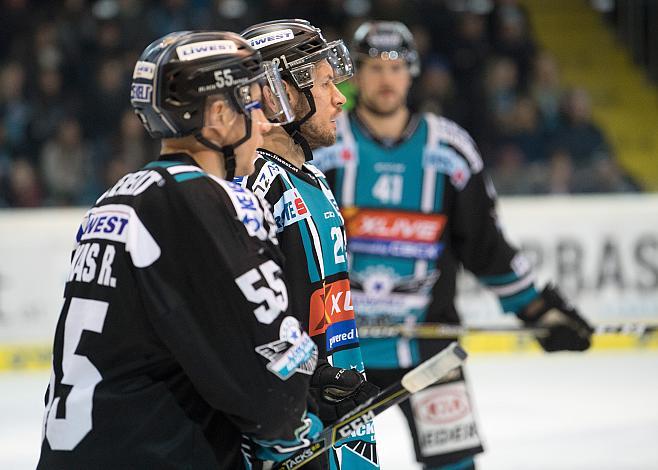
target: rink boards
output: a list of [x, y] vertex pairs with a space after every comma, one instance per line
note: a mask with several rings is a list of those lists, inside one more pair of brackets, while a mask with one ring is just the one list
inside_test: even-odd
[[[554, 280], [582, 313], [594, 323], [658, 323], [658, 194], [611, 196], [519, 198], [502, 198], [499, 205], [500, 224], [510, 240], [522, 247], [535, 265], [540, 286], [548, 280]], [[74, 240], [84, 209], [0, 210], [0, 369], [43, 368], [49, 365], [51, 339], [62, 302], [62, 293]], [[516, 320], [502, 314], [493, 295], [479, 287], [472, 277], [465, 275], [460, 280], [457, 304], [467, 325], [516, 325]], [[464, 346], [472, 353], [538, 351], [539, 347], [530, 336], [478, 334], [463, 337]], [[595, 338], [594, 347], [598, 349], [657, 348], [658, 336], [602, 335]]]

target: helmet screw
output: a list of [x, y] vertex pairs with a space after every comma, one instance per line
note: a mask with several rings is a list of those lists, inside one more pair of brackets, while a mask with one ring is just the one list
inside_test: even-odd
[[185, 112], [183, 115], [183, 118], [186, 119], [186, 120], [191, 118], [191, 114], [189, 112]]

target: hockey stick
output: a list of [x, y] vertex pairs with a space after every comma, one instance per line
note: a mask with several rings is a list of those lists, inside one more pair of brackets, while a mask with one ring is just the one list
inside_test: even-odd
[[[454, 339], [471, 333], [504, 334], [543, 336], [548, 335], [548, 329], [539, 327], [474, 327], [436, 323], [418, 323], [414, 324], [394, 324], [375, 326], [362, 325], [358, 327], [359, 338], [384, 338], [399, 337], [421, 339]], [[606, 324], [594, 325], [595, 334], [623, 334], [640, 336], [658, 331], [658, 324], [629, 323], [627, 324]]]
[[410, 395], [425, 388], [438, 380], [455, 368], [462, 364], [468, 355], [455, 341], [445, 349], [404, 375], [400, 381], [383, 390], [376, 396], [346, 415], [335, 423], [324, 428], [317, 439], [308, 447], [299, 451], [289, 458], [272, 467], [276, 470], [293, 470], [302, 466], [319, 456], [333, 446], [336, 442], [349, 436], [363, 425], [368, 424], [377, 415], [389, 408], [409, 398]]

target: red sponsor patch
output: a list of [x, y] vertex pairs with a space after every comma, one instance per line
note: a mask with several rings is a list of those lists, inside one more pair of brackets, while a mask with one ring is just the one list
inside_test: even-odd
[[374, 210], [351, 208], [345, 208], [343, 212], [348, 237], [355, 238], [368, 238], [373, 239], [418, 242], [434, 242], [438, 241], [444, 229], [447, 219], [445, 215], [435, 214], [427, 214], [411, 212]]
[[354, 309], [352, 303], [349, 281], [345, 279], [330, 283], [321, 288], [316, 290], [312, 295], [310, 301], [310, 308], [309, 335], [314, 336], [324, 333], [329, 325], [342, 321], [354, 319]]
[[445, 389], [424, 398], [415, 404], [416, 415], [421, 420], [430, 424], [445, 424], [457, 421], [461, 419], [468, 414], [470, 410], [467, 398], [463, 392], [456, 390]]
[[352, 160], [352, 153], [349, 148], [343, 148], [341, 152], [341, 156], [342, 160], [347, 161], [348, 161]]
[[294, 201], [295, 207], [297, 211], [297, 214], [302, 215], [308, 212], [308, 210], [302, 198], [301, 197], [297, 197]]

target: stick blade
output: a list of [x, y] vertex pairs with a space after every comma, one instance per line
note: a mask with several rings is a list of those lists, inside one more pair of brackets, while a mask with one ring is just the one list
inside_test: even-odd
[[448, 347], [424, 362], [406, 374], [401, 380], [403, 387], [413, 393], [425, 388], [438, 380], [452, 370], [459, 366], [465, 361], [467, 354], [456, 342], [452, 342]]

